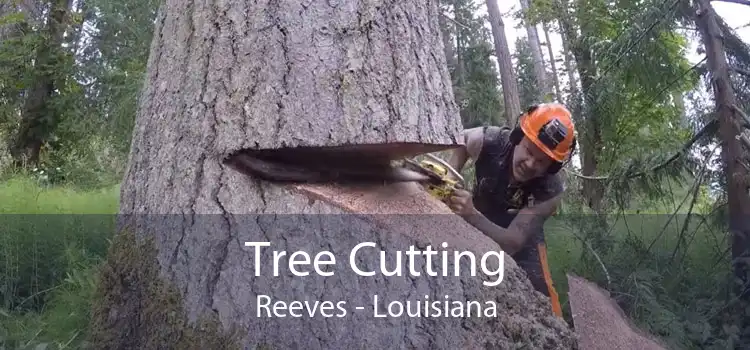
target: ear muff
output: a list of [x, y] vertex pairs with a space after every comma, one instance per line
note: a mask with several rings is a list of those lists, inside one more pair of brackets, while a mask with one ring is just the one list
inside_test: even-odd
[[515, 126], [512, 130], [509, 136], [509, 140], [514, 146], [519, 144], [523, 138], [524, 134], [520, 126]]
[[520, 126], [520, 119], [531, 114], [539, 108], [538, 104], [531, 106], [523, 113], [516, 119], [516, 123], [509, 136], [510, 142], [514, 145], [518, 145], [524, 137], [524, 134]]

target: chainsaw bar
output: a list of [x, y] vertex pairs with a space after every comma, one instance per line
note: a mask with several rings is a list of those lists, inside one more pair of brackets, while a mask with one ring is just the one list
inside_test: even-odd
[[419, 173], [427, 177], [425, 181], [435, 184], [439, 184], [443, 182], [442, 177], [438, 174], [430, 170], [425, 168], [418, 163], [412, 159], [405, 159], [402, 166], [406, 169]]
[[430, 176], [425, 173], [399, 166], [395, 166], [391, 163], [373, 162], [360, 159], [348, 159], [344, 162], [339, 159], [330, 159], [317, 162], [304, 162], [296, 163], [275, 159], [266, 159], [246, 153], [240, 153], [232, 156], [224, 162], [243, 174], [260, 178], [268, 181], [281, 182], [308, 183], [369, 183], [425, 181], [430, 180]]
[[388, 155], [376, 154], [348, 149], [314, 148], [303, 148], [301, 149], [255, 150], [241, 150], [227, 157], [223, 162], [243, 174], [272, 182], [360, 184], [398, 182], [418, 182], [430, 188], [457, 187], [464, 187], [464, 178], [445, 161], [429, 153], [424, 154], [430, 161], [418, 161], [412, 158], [405, 158], [398, 160], [391, 160]]

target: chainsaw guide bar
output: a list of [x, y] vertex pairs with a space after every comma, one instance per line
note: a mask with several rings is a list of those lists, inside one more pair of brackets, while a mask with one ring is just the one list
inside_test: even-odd
[[398, 166], [394, 166], [393, 162], [384, 162], [365, 158], [337, 157], [322, 157], [318, 159], [297, 160], [293, 161], [263, 157], [243, 152], [229, 157], [225, 162], [243, 174], [274, 182], [315, 183], [369, 183], [392, 182], [426, 181], [430, 177], [420, 172]]
[[237, 152], [226, 158], [225, 163], [241, 173], [250, 176], [273, 182], [321, 184], [325, 183], [348, 184], [385, 184], [391, 182], [419, 182], [433, 195], [444, 201], [456, 189], [464, 187], [464, 178], [445, 161], [428, 153], [424, 155], [428, 160], [417, 161], [411, 157], [392, 161], [387, 154], [379, 157], [370, 153], [308, 148], [303, 150], [265, 150], [261, 151], [245, 150]]

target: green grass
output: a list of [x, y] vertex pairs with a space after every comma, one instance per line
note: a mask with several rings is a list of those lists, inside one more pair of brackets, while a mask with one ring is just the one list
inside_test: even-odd
[[97, 190], [81, 191], [63, 187], [46, 188], [27, 178], [17, 177], [0, 184], [0, 280], [0, 348], [31, 349], [42, 344], [47, 344], [47, 349], [80, 348], [85, 337], [89, 316], [89, 304], [95, 283], [93, 269], [106, 252], [113, 229], [114, 218], [119, 202], [119, 186]]
[[119, 206], [119, 186], [89, 191], [81, 191], [66, 187], [55, 187], [49, 188], [43, 187], [33, 180], [22, 177], [15, 177], [0, 184], [0, 214], [115, 214]]

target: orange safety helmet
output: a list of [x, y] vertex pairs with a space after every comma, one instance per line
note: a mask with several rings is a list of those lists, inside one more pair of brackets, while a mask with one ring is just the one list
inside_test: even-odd
[[558, 103], [548, 103], [546, 104], [541, 104], [530, 107], [519, 119], [520, 126], [516, 127], [511, 136], [513, 143], [517, 144], [524, 135], [538, 147], [554, 160], [558, 163], [564, 162], [574, 149], [576, 144], [575, 127], [572, 119], [572, 115], [566, 107]]

